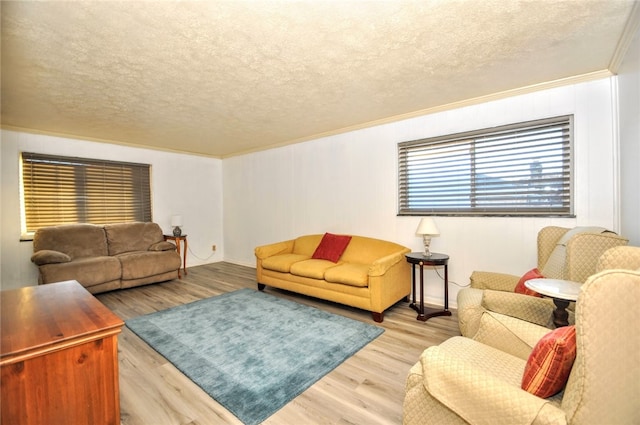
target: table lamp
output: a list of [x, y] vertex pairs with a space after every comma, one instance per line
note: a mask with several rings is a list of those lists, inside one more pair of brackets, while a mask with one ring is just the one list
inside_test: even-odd
[[435, 223], [431, 217], [426, 217], [421, 219], [421, 220], [416, 231], [416, 235], [423, 235], [424, 251], [425, 256], [430, 257], [431, 253], [429, 249], [431, 238], [433, 236], [439, 236], [440, 233]]
[[173, 215], [171, 218], [171, 225], [173, 228], [173, 235], [177, 237], [181, 236], [182, 231], [181, 230], [180, 226], [182, 226], [182, 216], [180, 215]]

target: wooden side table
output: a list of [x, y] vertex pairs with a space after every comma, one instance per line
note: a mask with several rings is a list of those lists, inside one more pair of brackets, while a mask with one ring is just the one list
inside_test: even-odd
[[[184, 274], [187, 275], [188, 273], [186, 267], [187, 244], [187, 236], [186, 234], [179, 236], [170, 235], [164, 234], [164, 241], [171, 240], [175, 243], [178, 255], [182, 254], [181, 253], [181, 241], [184, 242], [184, 250], [182, 253]], [[181, 278], [180, 270], [178, 270], [179, 278]]]
[[534, 291], [544, 296], [552, 298], [556, 307], [553, 313], [553, 322], [556, 327], [568, 326], [568, 313], [566, 309], [569, 305], [571, 301], [577, 301], [581, 287], [581, 283], [567, 280], [540, 278], [538, 279], [531, 279], [525, 282], [525, 286], [529, 289]]
[[1, 314], [0, 330], [1, 334], [0, 368], [1, 372], [1, 410], [0, 423], [9, 425], [69, 424], [120, 425], [120, 413], [117, 336], [125, 323], [76, 281], [66, 281], [0, 292]]
[[[409, 305], [418, 313], [417, 320], [425, 321], [432, 317], [443, 316], [451, 316], [451, 312], [448, 309], [448, 264], [449, 256], [445, 254], [432, 253], [429, 257], [423, 253], [417, 252], [406, 254], [407, 261], [412, 265], [412, 303]], [[429, 308], [424, 306], [424, 278], [423, 267], [426, 266], [444, 266], [444, 309]], [[420, 303], [416, 305], [416, 266], [419, 266], [420, 272], [419, 276], [420, 282]]]

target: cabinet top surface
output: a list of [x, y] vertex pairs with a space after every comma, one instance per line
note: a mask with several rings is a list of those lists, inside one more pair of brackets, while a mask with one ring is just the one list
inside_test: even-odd
[[4, 360], [10, 357], [22, 354], [28, 351], [78, 339], [85, 339], [94, 334], [110, 331], [119, 332], [124, 322], [76, 281], [62, 282], [10, 290], [0, 291], [0, 326], [1, 344], [0, 359]]

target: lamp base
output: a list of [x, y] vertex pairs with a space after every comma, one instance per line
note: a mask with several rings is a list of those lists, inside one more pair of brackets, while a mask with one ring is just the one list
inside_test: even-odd
[[173, 235], [176, 237], [180, 237], [182, 233], [181, 228], [179, 226], [175, 226], [173, 230]]
[[432, 254], [429, 249], [431, 240], [431, 236], [427, 235], [423, 235], [424, 253], [425, 256], [427, 257], [431, 257]]

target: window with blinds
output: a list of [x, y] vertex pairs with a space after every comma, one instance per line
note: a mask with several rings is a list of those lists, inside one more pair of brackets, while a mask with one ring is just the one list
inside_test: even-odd
[[102, 224], [138, 221], [151, 222], [150, 165], [48, 155], [22, 152], [22, 170], [23, 232], [32, 233], [42, 227], [71, 223], [85, 223]]
[[565, 116], [540, 120], [434, 138], [398, 143], [399, 173], [399, 215], [490, 215], [573, 216], [572, 193], [572, 162], [573, 116]]

